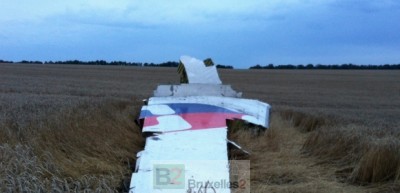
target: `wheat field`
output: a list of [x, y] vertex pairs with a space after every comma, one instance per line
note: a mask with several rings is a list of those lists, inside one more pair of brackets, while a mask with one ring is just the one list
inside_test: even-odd
[[[400, 160], [400, 80], [399, 71], [315, 70], [219, 70], [223, 82], [244, 93], [245, 98], [259, 99], [272, 105], [271, 128], [264, 133], [255, 136], [247, 125], [239, 124], [239, 128], [230, 133], [230, 137], [252, 153], [248, 158], [251, 162], [251, 188], [253, 192], [400, 192]], [[0, 192], [126, 192], [134, 165], [136, 153], [143, 149], [144, 141], [139, 128], [134, 123], [144, 99], [150, 97], [158, 84], [178, 84], [179, 78], [175, 68], [150, 68], [110, 66], [52, 65], [0, 64]]]

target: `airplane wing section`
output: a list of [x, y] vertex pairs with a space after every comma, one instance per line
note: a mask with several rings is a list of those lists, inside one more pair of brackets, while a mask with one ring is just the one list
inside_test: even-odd
[[135, 170], [132, 175], [129, 193], [189, 193], [210, 192], [231, 193], [230, 168], [228, 157], [228, 143], [249, 154], [233, 141], [228, 140], [228, 131], [227, 120], [239, 119], [265, 128], [269, 128], [269, 121], [270, 105], [257, 100], [239, 98], [242, 94], [235, 91], [228, 85], [222, 85], [214, 65], [205, 65], [203, 61], [187, 56], [182, 56], [178, 72], [183, 73], [181, 79], [188, 80], [188, 84], [172, 85], [160, 85], [154, 92], [154, 97], [150, 98], [142, 108], [138, 119], [146, 140], [144, 150], [138, 153]]

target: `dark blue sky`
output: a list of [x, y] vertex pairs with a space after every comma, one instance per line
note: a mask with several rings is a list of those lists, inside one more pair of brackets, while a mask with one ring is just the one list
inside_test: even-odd
[[309, 0], [291, 0], [287, 1], [257, 0], [248, 1], [236, 0], [226, 0], [216, 1], [210, 0], [194, 1], [172, 0], [168, 1], [152, 0], [133, 1], [129, 0], [108, 1], [102, 0], [71, 0], [67, 1], [41, 0], [2, 0], [0, 8], [0, 60], [67, 60], [71, 59], [88, 60], [122, 60], [136, 62], [152, 62], [177, 61], [181, 55], [190, 55], [201, 59], [211, 57], [217, 63], [243, 68], [258, 64], [264, 65], [269, 63], [280, 64], [339, 64], [346, 63], [369, 64], [400, 63], [400, 0], [321, 0], [317, 2]]

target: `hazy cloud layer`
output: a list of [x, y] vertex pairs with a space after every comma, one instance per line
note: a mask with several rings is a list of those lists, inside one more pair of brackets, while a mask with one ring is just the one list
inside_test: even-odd
[[273, 63], [277, 64], [286, 63], [296, 64], [317, 63], [400, 63], [400, 25], [398, 21], [400, 17], [400, 2], [396, 0], [323, 0], [316, 2], [308, 0], [270, 1], [264, 0], [243, 1], [239, 0], [230, 0], [214, 1], [210, 0], [196, 1], [173, 0], [169, 1], [150, 0], [144, 1], [121, 0], [117, 1], [93, 0], [79, 0], [61, 1], [39, 0], [35, 1], [21, 0], [17, 1], [3, 0], [0, 9], [0, 59], [13, 60], [64, 60], [69, 59], [92, 60], [96, 59], [159, 62], [178, 59], [180, 55], [186, 54], [201, 58], [213, 57], [216, 62], [239, 67], [247, 67], [251, 65]]

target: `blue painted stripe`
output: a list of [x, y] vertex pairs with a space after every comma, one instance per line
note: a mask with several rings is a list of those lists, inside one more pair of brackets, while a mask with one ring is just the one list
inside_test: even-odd
[[140, 119], [147, 117], [148, 117], [157, 116], [153, 114], [148, 110], [141, 110], [139, 118]]
[[173, 104], [166, 104], [177, 113], [174, 114], [198, 113], [236, 113], [238, 112], [232, 111], [222, 107], [204, 104], [190, 103], [175, 103]]
[[[203, 104], [191, 103], [175, 103], [171, 104], [161, 104], [163, 105], [167, 105], [176, 112], [173, 114], [178, 114], [197, 113], [226, 113], [239, 114], [241, 113], [237, 112], [222, 107], [211, 105]], [[140, 119], [148, 117], [156, 116], [158, 116], [153, 114], [148, 110], [142, 110], [140, 114]]]

